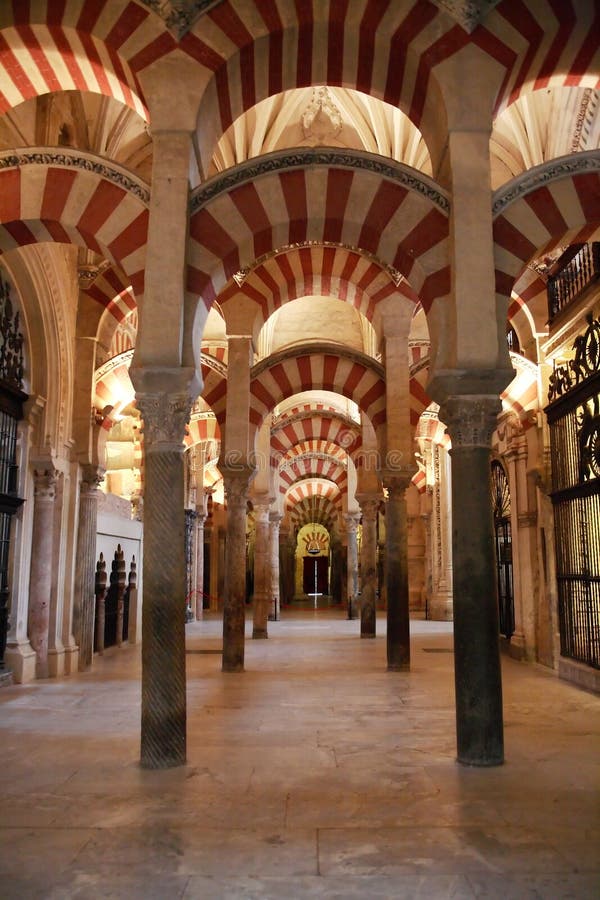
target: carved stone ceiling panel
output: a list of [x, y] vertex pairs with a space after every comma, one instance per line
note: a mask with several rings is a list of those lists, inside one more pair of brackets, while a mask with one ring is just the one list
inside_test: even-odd
[[156, 13], [164, 20], [166, 25], [175, 37], [179, 40], [188, 32], [203, 13], [222, 2], [222, 0], [141, 0], [139, 1]]
[[435, 0], [436, 4], [443, 10], [450, 14], [467, 32], [471, 33], [485, 18], [490, 11], [498, 4], [499, 0]]

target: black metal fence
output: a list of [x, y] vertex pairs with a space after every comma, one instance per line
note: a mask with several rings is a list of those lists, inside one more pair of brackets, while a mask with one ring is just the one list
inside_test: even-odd
[[566, 307], [573, 301], [592, 283], [600, 277], [600, 242], [595, 242], [591, 244], [583, 244], [578, 251], [560, 271], [549, 276], [547, 281], [548, 311], [550, 322]]
[[550, 430], [554, 513], [561, 650], [561, 655], [600, 669], [600, 320], [593, 321], [590, 316], [588, 330], [576, 339], [574, 346], [575, 358], [555, 371], [551, 380], [547, 413]]

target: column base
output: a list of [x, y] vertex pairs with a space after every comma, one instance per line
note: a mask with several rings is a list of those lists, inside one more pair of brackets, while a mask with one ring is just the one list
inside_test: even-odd
[[222, 665], [222, 673], [240, 673], [244, 672], [244, 665], [241, 663], [237, 664], [227, 665]]
[[41, 677], [59, 677], [65, 674], [65, 652], [64, 647], [60, 649], [50, 649], [48, 652], [48, 661], [47, 665], [48, 671], [46, 675]]
[[268, 633], [267, 629], [253, 628], [252, 639], [268, 639]]
[[376, 635], [371, 633], [361, 633], [360, 637], [362, 638], [360, 639], [373, 639], [377, 636]]
[[504, 764], [504, 756], [497, 758], [493, 758], [489, 760], [477, 760], [463, 759], [458, 756], [456, 762], [465, 767], [480, 767], [484, 768], [491, 767], [496, 767]]
[[73, 646], [71, 647], [66, 647], [64, 653], [64, 674], [69, 675], [78, 671], [79, 667], [79, 646]]
[[5, 661], [6, 667], [12, 671], [13, 679], [14, 683], [27, 683], [36, 679], [36, 653], [31, 647], [28, 641], [8, 646], [5, 652]]
[[430, 599], [427, 610], [427, 619], [435, 621], [453, 621], [453, 601], [452, 594], [444, 594], [433, 595]]
[[387, 664], [387, 671], [392, 672], [410, 672], [410, 663], [400, 663], [396, 664]]

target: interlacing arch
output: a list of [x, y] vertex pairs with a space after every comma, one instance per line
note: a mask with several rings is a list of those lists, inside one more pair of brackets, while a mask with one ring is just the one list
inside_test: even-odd
[[314, 477], [323, 478], [334, 482], [343, 494], [347, 493], [348, 487], [348, 475], [346, 466], [333, 456], [328, 454], [312, 452], [295, 455], [286, 460], [282, 460], [279, 469], [279, 493], [285, 493], [289, 487], [301, 480]]
[[362, 433], [359, 425], [336, 411], [320, 411], [297, 412], [292, 417], [293, 409], [289, 417], [282, 419], [271, 430], [271, 455], [272, 465], [276, 467], [281, 459], [285, 457], [294, 447], [313, 446], [335, 447], [338, 453], [342, 453], [354, 461], [362, 446]]

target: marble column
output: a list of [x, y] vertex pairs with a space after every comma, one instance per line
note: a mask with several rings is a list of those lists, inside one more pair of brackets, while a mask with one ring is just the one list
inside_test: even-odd
[[[186, 588], [183, 437], [191, 406], [191, 396], [184, 390], [167, 393], [138, 390], [137, 401], [143, 421], [145, 468], [142, 651], [142, 684], [141, 763], [144, 768], [160, 769], [184, 764], [186, 759], [185, 596]], [[158, 384], [164, 383], [161, 373], [145, 372], [146, 380]], [[172, 383], [182, 382], [187, 371], [182, 369], [180, 378], [173, 372]]]
[[254, 498], [255, 526], [254, 565], [253, 620], [253, 639], [268, 639], [268, 615], [271, 601], [270, 592], [270, 572], [272, 560], [270, 542], [269, 512], [270, 500], [260, 501]]
[[510, 640], [510, 655], [520, 659], [535, 660], [536, 632], [536, 601], [538, 576], [537, 532], [537, 512], [534, 505], [535, 490], [529, 481], [527, 471], [528, 450], [526, 434], [518, 434], [513, 439], [507, 457], [510, 465], [511, 515], [513, 563], [513, 583], [515, 614], [515, 631]]
[[246, 571], [246, 520], [248, 488], [255, 469], [241, 464], [235, 468], [221, 467], [224, 483], [227, 505], [223, 623], [223, 645], [222, 668], [223, 672], [241, 672], [244, 668], [245, 629]]
[[52, 576], [55, 502], [58, 473], [53, 467], [34, 469], [34, 505], [29, 596], [28, 623], [28, 633], [30, 644], [36, 654], [36, 677], [45, 678], [49, 676], [48, 650]]
[[269, 619], [273, 621], [280, 621], [280, 560], [279, 531], [282, 515], [275, 511], [269, 514], [269, 535], [271, 556], [270, 579], [270, 608]]
[[465, 765], [492, 766], [503, 763], [503, 723], [498, 612], [493, 521], [489, 483], [491, 436], [496, 424], [501, 402], [495, 396], [451, 396], [441, 405], [440, 418], [446, 425], [451, 438], [454, 626], [454, 640], [457, 746], [457, 760]]
[[353, 619], [358, 617], [358, 557], [357, 530], [360, 520], [360, 513], [349, 513], [344, 516], [346, 526], [347, 540], [347, 584], [348, 606], [348, 618]]
[[392, 473], [383, 473], [383, 482], [388, 492], [388, 498], [386, 502], [386, 542], [387, 618], [387, 671], [406, 671], [410, 669], [409, 591], [408, 572], [408, 540], [406, 490], [413, 474], [412, 470], [402, 474]]
[[380, 501], [379, 496], [368, 494], [357, 494], [356, 498], [360, 506], [362, 515], [361, 572], [361, 600], [360, 607], [361, 629], [361, 638], [374, 638], [376, 633], [377, 549], [377, 518]]
[[195, 583], [194, 587], [195, 591], [195, 616], [196, 620], [200, 620], [203, 615], [203, 608], [204, 560], [204, 524], [206, 516], [202, 506], [197, 506], [196, 511], [195, 534]]
[[86, 464], [82, 466], [82, 475], [80, 483], [79, 514], [76, 555], [77, 559], [75, 575], [73, 611], [73, 635], [79, 647], [79, 657], [78, 666], [80, 671], [86, 671], [91, 667], [93, 655], [95, 606], [96, 535], [97, 529], [98, 487], [103, 478], [104, 470], [97, 466]]

